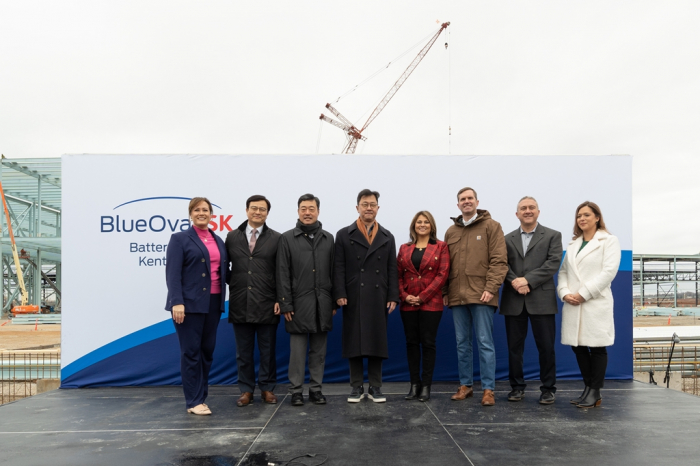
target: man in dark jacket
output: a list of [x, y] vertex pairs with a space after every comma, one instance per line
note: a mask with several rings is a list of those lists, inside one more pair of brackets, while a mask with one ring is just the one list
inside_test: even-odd
[[260, 361], [258, 382], [263, 402], [277, 404], [277, 399], [273, 392], [276, 385], [276, 334], [279, 321], [279, 305], [276, 300], [276, 286], [275, 279], [277, 250], [280, 234], [267, 226], [266, 221], [271, 206], [269, 201], [263, 195], [254, 195], [247, 199], [246, 204], [247, 221], [227, 234], [226, 245], [230, 265], [229, 288], [229, 320], [233, 325], [236, 343], [239, 388], [242, 393], [236, 404], [240, 407], [246, 406], [252, 402], [255, 383], [254, 353], [255, 339], [257, 334]]
[[555, 282], [553, 278], [560, 266], [562, 255], [562, 234], [538, 223], [539, 209], [537, 202], [533, 197], [525, 196], [518, 203], [516, 215], [520, 222], [520, 227], [505, 236], [508, 258], [508, 270], [501, 298], [501, 312], [505, 317], [506, 330], [509, 352], [509, 378], [512, 389], [508, 396], [508, 401], [519, 401], [523, 398], [526, 386], [523, 373], [523, 354], [529, 319], [539, 355], [541, 388], [540, 404], [551, 404], [555, 401], [556, 381], [555, 340], [556, 329], [555, 316], [558, 311]]
[[336, 236], [334, 286], [337, 305], [343, 306], [343, 357], [349, 359], [351, 390], [348, 402], [360, 402], [364, 395], [364, 378], [363, 359], [367, 357], [369, 385], [368, 397], [375, 402], [387, 401], [380, 389], [382, 382], [382, 361], [388, 358], [387, 327], [388, 314], [392, 312], [399, 301], [398, 276], [395, 241], [394, 236], [376, 222], [379, 193], [366, 189], [358, 194], [356, 208], [359, 214], [357, 221], [339, 231]]
[[290, 336], [290, 357], [288, 375], [290, 382], [291, 403], [294, 407], [303, 405], [303, 385], [305, 374], [305, 363], [308, 347], [308, 363], [310, 376], [309, 391], [309, 401], [318, 404], [326, 404], [326, 399], [321, 391], [325, 364], [327, 333], [332, 330], [333, 318], [336, 312], [332, 292], [332, 280], [334, 253], [334, 237], [328, 232], [323, 230], [318, 218], [320, 211], [320, 200], [312, 194], [305, 194], [298, 199], [298, 211], [299, 219], [295, 228], [282, 234], [279, 244], [277, 256], [277, 295], [285, 321], [285, 327]]

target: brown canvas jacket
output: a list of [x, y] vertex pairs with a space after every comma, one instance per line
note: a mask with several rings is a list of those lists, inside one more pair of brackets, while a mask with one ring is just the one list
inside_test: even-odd
[[[448, 245], [451, 267], [447, 285], [443, 292], [448, 296], [448, 307], [467, 304], [486, 304], [498, 307], [499, 289], [505, 278], [508, 270], [507, 251], [504, 234], [500, 223], [492, 219], [488, 211], [477, 209], [477, 218], [469, 225], [465, 227], [461, 222], [461, 217], [452, 218], [454, 224], [450, 226], [445, 234], [445, 241]], [[487, 303], [483, 303], [479, 300], [485, 290], [493, 294], [493, 298]]]

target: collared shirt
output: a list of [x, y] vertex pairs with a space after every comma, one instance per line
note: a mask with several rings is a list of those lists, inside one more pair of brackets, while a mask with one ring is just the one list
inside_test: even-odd
[[[246, 237], [249, 244], [250, 244], [251, 236], [252, 232], [254, 228], [248, 223], [246, 226]], [[257, 227], [257, 232], [256, 241], [260, 237], [262, 230], [263, 226], [259, 226], [261, 227]]]
[[524, 231], [523, 231], [522, 227], [518, 228], [520, 229], [523, 251], [523, 255], [526, 255], [527, 251], [528, 248], [532, 238], [533, 237], [537, 227], [537, 224], [534, 229], [530, 232], [529, 233]]
[[460, 219], [463, 225], [466, 226], [470, 225], [476, 218], [478, 214], [476, 212], [473, 217], [472, 217], [467, 221], [465, 221], [463, 216], [460, 217]]

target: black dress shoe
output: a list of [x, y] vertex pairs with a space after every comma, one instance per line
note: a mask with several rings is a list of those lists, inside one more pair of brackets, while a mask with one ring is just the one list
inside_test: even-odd
[[539, 399], [539, 403], [544, 405], [553, 404], [555, 401], [555, 396], [552, 392], [548, 391], [543, 391]]
[[600, 394], [600, 389], [595, 389], [591, 388], [585, 398], [579, 403], [576, 406], [580, 408], [591, 408], [600, 406], [602, 402], [602, 398]]
[[405, 400], [413, 400], [417, 399], [421, 390], [421, 385], [420, 383], [410, 384], [410, 389], [409, 393], [405, 396]]
[[429, 385], [424, 385], [421, 389], [418, 398], [419, 401], [424, 402], [428, 401], [430, 398], [430, 394], [431, 386]]
[[577, 405], [578, 404], [587, 396], [589, 391], [590, 391], [590, 387], [586, 386], [585, 387], [582, 393], [578, 398], [572, 399], [571, 398], [570, 403]]
[[292, 406], [302, 406], [304, 405], [303, 394], [301, 393], [293, 393], [292, 395], [291, 402]]
[[319, 391], [309, 392], [309, 401], [315, 404], [326, 404], [326, 398], [322, 393], [320, 390]]
[[507, 401], [520, 401], [524, 398], [525, 394], [524, 390], [517, 389], [513, 389], [508, 395], [507, 399], [509, 400]]

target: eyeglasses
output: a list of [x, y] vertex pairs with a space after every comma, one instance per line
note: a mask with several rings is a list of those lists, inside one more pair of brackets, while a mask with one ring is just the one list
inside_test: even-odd
[[250, 206], [249, 209], [250, 210], [254, 212], [266, 213], [268, 210], [267, 208], [263, 207], [254, 206]]
[[378, 204], [376, 203], [366, 203], [366, 202], [359, 205], [360, 207], [366, 209], [366, 208], [370, 208], [374, 209], [378, 207]]

